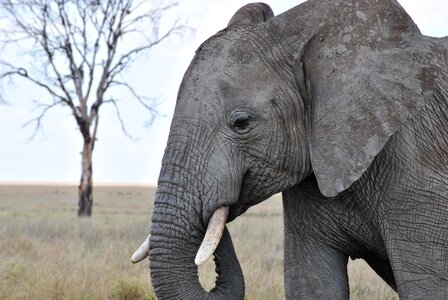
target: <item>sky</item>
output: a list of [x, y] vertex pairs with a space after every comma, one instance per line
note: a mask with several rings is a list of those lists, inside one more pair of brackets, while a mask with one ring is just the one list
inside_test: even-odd
[[[100, 118], [97, 141], [93, 155], [93, 179], [97, 183], [156, 184], [166, 143], [179, 85], [196, 49], [204, 40], [225, 27], [235, 11], [249, 1], [238, 0], [189, 0], [180, 2], [168, 18], [180, 18], [187, 21], [189, 26], [195, 29], [193, 34], [188, 33], [181, 37], [173, 37], [156, 47], [143, 57], [124, 75], [142, 95], [157, 98], [160, 103], [158, 109], [161, 115], [149, 126], [145, 126], [150, 117], [144, 109], [133, 101], [121, 101], [122, 116], [127, 126], [127, 131], [139, 140], [133, 141], [124, 135], [112, 107], [104, 106]], [[32, 101], [46, 96], [29, 84], [20, 81], [4, 90], [9, 105], [0, 105], [0, 183], [30, 182], [41, 183], [49, 182], [66, 183], [78, 183], [80, 176], [80, 168], [82, 139], [69, 110], [63, 107], [51, 110], [43, 121], [44, 132], [31, 141], [29, 139], [33, 131], [33, 126], [23, 127], [26, 122], [37, 115]], [[419, 27], [423, 34], [440, 37], [448, 35], [448, 0], [399, 0], [400, 4], [404, 7]], [[305, 1], [278, 0], [266, 1], [277, 15]], [[13, 53], [9, 59], [16, 61], [22, 59]]]

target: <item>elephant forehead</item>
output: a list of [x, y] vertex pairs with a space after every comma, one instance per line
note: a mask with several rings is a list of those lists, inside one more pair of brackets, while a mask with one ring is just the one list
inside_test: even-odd
[[[228, 111], [240, 106], [252, 107], [272, 98], [272, 95], [276, 93], [277, 86], [272, 78], [277, 75], [267, 68], [261, 68], [251, 71], [247, 69], [241, 70], [240, 68], [232, 66], [228, 66], [220, 72], [211, 72], [196, 80], [191, 80], [190, 84], [185, 87], [181, 101], [188, 106], [192, 105], [202, 108], [209, 108], [218, 109], [222, 112]], [[195, 109], [192, 106], [188, 109]]]
[[263, 53], [244, 37], [236, 41], [228, 42], [222, 39], [211, 45], [197, 54], [198, 57], [193, 60], [191, 72], [192, 78], [204, 79], [208, 78], [212, 80], [216, 78], [221, 79], [225, 78], [229, 82], [233, 81], [237, 83], [244, 79], [248, 78], [255, 79], [264, 76], [269, 70], [269, 65], [263, 57]]
[[207, 47], [200, 49], [190, 66], [185, 76], [179, 92], [178, 103], [205, 102], [200, 105], [204, 106], [211, 101], [217, 103], [229, 103], [229, 101], [248, 101], [254, 98], [265, 98], [275, 89], [276, 75], [271, 66], [257, 51], [252, 51], [250, 46], [246, 48], [240, 45], [247, 42], [245, 39], [224, 43], [225, 39], [223, 39], [207, 44]]
[[206, 60], [211, 57], [216, 56], [225, 57], [232, 60], [236, 63], [243, 64], [252, 64], [254, 56], [262, 46], [263, 42], [260, 36], [255, 33], [257, 30], [251, 26], [243, 26], [235, 28], [222, 30], [204, 42], [196, 51], [196, 56], [199, 60], [204, 59]]

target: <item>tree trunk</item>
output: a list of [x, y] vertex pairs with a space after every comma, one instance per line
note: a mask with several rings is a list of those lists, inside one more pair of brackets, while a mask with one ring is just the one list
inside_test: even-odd
[[92, 193], [93, 189], [92, 178], [92, 159], [93, 143], [93, 139], [89, 138], [84, 138], [84, 144], [82, 154], [82, 171], [80, 183], [79, 188], [79, 204], [78, 217], [90, 217], [92, 213], [93, 198]]

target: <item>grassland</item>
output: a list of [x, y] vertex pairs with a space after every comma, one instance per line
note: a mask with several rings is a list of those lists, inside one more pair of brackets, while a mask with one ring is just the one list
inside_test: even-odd
[[[38, 186], [0, 185], [0, 299], [153, 299], [146, 262], [135, 265], [130, 264], [130, 256], [148, 232], [154, 189], [147, 187], [107, 186], [94, 188], [94, 216], [90, 219], [80, 219], [76, 217], [77, 201], [77, 188], [73, 186]], [[228, 226], [230, 230], [246, 280], [246, 299], [283, 299], [283, 235], [281, 197], [276, 196], [253, 208]], [[397, 295], [362, 261], [349, 262], [351, 299], [398, 299]], [[200, 269], [200, 278], [206, 288], [213, 286], [214, 266], [210, 263]]]

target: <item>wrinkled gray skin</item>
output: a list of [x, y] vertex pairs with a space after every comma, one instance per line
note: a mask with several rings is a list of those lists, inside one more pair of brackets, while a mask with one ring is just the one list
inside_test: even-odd
[[275, 193], [283, 192], [285, 227], [285, 293], [287, 299], [347, 299], [349, 293], [346, 268], [348, 257], [365, 259], [374, 270], [400, 294], [400, 299], [448, 299], [448, 40], [422, 36], [415, 24], [395, 0], [310, 0], [274, 18], [269, 6], [260, 3], [245, 6], [236, 13], [228, 27], [206, 41], [198, 50], [181, 84], [159, 181], [152, 223], [150, 246], [150, 265], [152, 282], [159, 299], [244, 299], [244, 280], [227, 230], [214, 255], [219, 275], [215, 289], [207, 294], [199, 284], [194, 258], [205, 232], [210, 215], [220, 206], [230, 206], [229, 222]]

